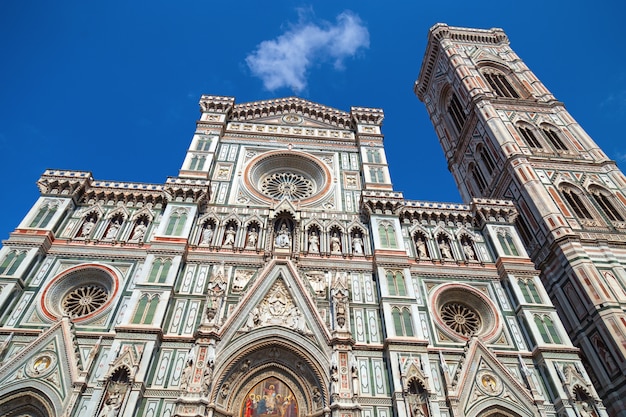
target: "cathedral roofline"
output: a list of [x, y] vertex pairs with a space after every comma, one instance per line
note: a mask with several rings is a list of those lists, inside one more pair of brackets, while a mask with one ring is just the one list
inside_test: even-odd
[[429, 29], [427, 49], [424, 56], [418, 77], [414, 85], [414, 92], [422, 102], [431, 80], [433, 72], [441, 47], [441, 42], [445, 39], [467, 43], [492, 44], [496, 45], [501, 44], [509, 44], [509, 40], [502, 28], [480, 29], [476, 29], [460, 27], [452, 27], [442, 23], [438, 23]]

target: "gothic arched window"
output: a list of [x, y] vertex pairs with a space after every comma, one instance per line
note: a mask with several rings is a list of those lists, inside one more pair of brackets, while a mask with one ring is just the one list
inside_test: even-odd
[[396, 336], [404, 336], [413, 337], [413, 327], [411, 315], [410, 310], [406, 307], [392, 307], [392, 315], [394, 323], [394, 328]]
[[196, 170], [200, 171], [203, 169], [205, 161], [206, 161], [206, 156], [204, 155], [194, 155], [191, 160], [190, 166], [189, 170]]
[[148, 277], [148, 282], [161, 283], [165, 282], [172, 264], [172, 259], [164, 259], [158, 258], [154, 260], [150, 273]]
[[535, 284], [532, 279], [521, 279], [517, 281], [525, 301], [528, 303], [541, 303], [542, 301]]
[[388, 248], [397, 249], [397, 242], [394, 228], [392, 224], [388, 222], [380, 222], [378, 228], [381, 246]]
[[396, 295], [401, 296], [406, 296], [406, 287], [404, 277], [401, 271], [395, 271], [388, 270], [386, 273], [389, 295], [396, 296]]
[[482, 74], [485, 79], [495, 94], [500, 97], [515, 98], [520, 98], [520, 95], [517, 91], [513, 86], [506, 75], [499, 71], [492, 68], [483, 69]]
[[211, 143], [211, 139], [204, 137], [202, 137], [197, 141], [196, 150], [201, 151], [209, 151]]
[[486, 190], [487, 184], [485, 179], [482, 173], [478, 167], [472, 162], [469, 166], [469, 171], [474, 183], [476, 186], [480, 195]]
[[574, 187], [566, 185], [560, 187], [560, 190], [564, 198], [567, 202], [573, 211], [576, 216], [583, 219], [593, 219], [592, 215], [583, 201], [581, 191]]
[[501, 229], [497, 231], [497, 237], [505, 255], [512, 256], [519, 256], [519, 252], [511, 235], [506, 229]]
[[489, 175], [491, 175], [495, 169], [496, 165], [488, 149], [481, 144], [477, 146], [477, 153], [480, 157]]
[[462, 105], [457, 96], [453, 93], [451, 96], [447, 109], [448, 114], [452, 122], [458, 133], [461, 132], [465, 124], [467, 117], [464, 112]]
[[159, 301], [159, 294], [152, 294], [144, 293], [141, 297], [133, 315], [132, 324], [152, 324], [154, 317]]
[[557, 332], [552, 319], [548, 315], [544, 315], [534, 314], [534, 320], [537, 327], [544, 343], [548, 343], [561, 344], [561, 339]]
[[366, 153], [367, 157], [367, 161], [370, 163], [375, 163], [380, 164], [381, 162], [381, 158], [380, 151], [377, 149], [367, 149]]
[[523, 125], [518, 125], [517, 128], [519, 132], [522, 137], [526, 142], [530, 148], [538, 149], [542, 149], [543, 147], [540, 142], [537, 138], [535, 134], [533, 129], [529, 126]]
[[58, 204], [53, 203], [48, 201], [41, 205], [36, 216], [30, 223], [28, 227], [35, 228], [45, 228], [49, 222], [56, 212]]
[[544, 136], [552, 145], [556, 150], [565, 151], [569, 149], [567, 147], [561, 138], [559, 133], [557, 132], [555, 128], [548, 126], [542, 126], [541, 130]]
[[183, 209], [175, 210], [170, 214], [169, 221], [166, 228], [165, 234], [168, 235], [179, 236], [182, 232], [186, 222], [187, 218], [187, 211]]
[[26, 251], [13, 250], [8, 253], [0, 265], [0, 275], [13, 275], [20, 265], [26, 256]]
[[619, 211], [616, 204], [614, 204], [615, 201], [613, 195], [609, 192], [598, 187], [594, 187], [589, 189], [592, 197], [596, 203], [603, 211], [610, 220], [615, 221], [624, 221], [624, 214]]

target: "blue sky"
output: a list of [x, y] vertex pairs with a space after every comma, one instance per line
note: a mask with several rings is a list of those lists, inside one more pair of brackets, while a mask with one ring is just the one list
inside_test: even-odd
[[[294, 95], [349, 112], [350, 106], [379, 107], [385, 110], [383, 130], [394, 188], [410, 199], [461, 202], [423, 104], [411, 92], [424, 54], [428, 29], [436, 23], [479, 28], [502, 27], [517, 53], [611, 158], [623, 168], [626, 161], [626, 143], [623, 126], [626, 121], [625, 6], [622, 1], [528, 1], [524, 2], [466, 1], [429, 2], [407, 1], [327, 1], [305, 2], [283, 0], [264, 2], [243, 0], [236, 2], [196, 1], [28, 1], [8, 0], [0, 3], [0, 81], [0, 174], [3, 178], [0, 195], [0, 239], [6, 239], [39, 195], [35, 182], [47, 167], [91, 171], [96, 179], [161, 183], [178, 172], [199, 116], [198, 101], [201, 94], [234, 96], [238, 103]], [[268, 70], [278, 60], [280, 72]]]

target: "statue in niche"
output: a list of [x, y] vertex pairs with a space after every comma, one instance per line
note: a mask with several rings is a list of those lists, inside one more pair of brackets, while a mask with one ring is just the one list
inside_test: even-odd
[[141, 242], [143, 239], [145, 235], [147, 228], [147, 227], [144, 221], [140, 221], [136, 226], [133, 232], [132, 236], [130, 240], [131, 241]]
[[80, 232], [79, 237], [88, 237], [95, 226], [95, 221], [94, 223], [93, 217], [89, 217], [83, 225]]
[[205, 228], [204, 228], [202, 232], [200, 244], [203, 245], [207, 245], [211, 244], [214, 232], [211, 225], [207, 224]]
[[204, 371], [203, 374], [203, 393], [204, 395], [208, 395], [212, 382], [214, 363], [213, 359], [209, 359], [205, 365]]
[[315, 230], [312, 230], [309, 235], [308, 241], [309, 245], [308, 246], [308, 251], [311, 253], [319, 253], [319, 238]]
[[111, 397], [106, 400], [104, 405], [97, 417], [113, 417], [117, 416], [118, 412], [122, 405], [120, 399], [116, 397]]
[[465, 239], [462, 244], [465, 255], [468, 260], [476, 260], [476, 256], [474, 251], [471, 245], [468, 241], [469, 240]]
[[591, 407], [590, 406], [586, 401], [581, 401], [576, 403], [576, 407], [580, 417], [594, 417], [594, 414]]
[[339, 393], [339, 379], [338, 368], [336, 360], [334, 356], [333, 356], [331, 364], [330, 376], [331, 384], [331, 395], [332, 395], [334, 399]]
[[334, 232], [330, 239], [330, 241], [331, 253], [336, 254], [340, 254], [341, 252], [341, 241], [339, 237], [337, 232]]
[[289, 248], [291, 243], [291, 241], [290, 232], [285, 223], [282, 223], [275, 240], [275, 243], [278, 248]]
[[347, 306], [348, 300], [346, 294], [343, 293], [345, 292], [340, 290], [333, 293], [333, 297], [332, 295], [335, 314], [335, 319], [337, 324], [340, 329], [345, 329], [346, 323]]
[[251, 227], [248, 233], [246, 247], [251, 248], [256, 248], [256, 247], [258, 240], [258, 232], [257, 232], [255, 227]]
[[117, 235], [121, 226], [121, 222], [120, 224], [119, 220], [115, 220], [110, 226], [106, 233], [105, 238], [106, 240], [110, 240], [114, 239]]
[[443, 259], [452, 259], [452, 256], [450, 247], [448, 243], [444, 238], [440, 238], [439, 243], [439, 248]]
[[235, 242], [236, 231], [235, 231], [233, 225], [229, 226], [225, 233], [224, 246], [233, 246]]
[[352, 245], [353, 253], [358, 255], [363, 254], [363, 241], [360, 235], [361, 234], [355, 234], [352, 240]]
[[426, 246], [426, 244], [423, 237], [419, 236], [418, 237], [416, 241], [416, 242], [418, 253], [419, 258], [427, 259], [429, 258]]

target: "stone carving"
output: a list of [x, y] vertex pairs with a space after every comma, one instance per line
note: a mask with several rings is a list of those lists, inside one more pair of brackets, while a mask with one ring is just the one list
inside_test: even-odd
[[299, 332], [306, 333], [310, 333], [303, 314], [294, 303], [283, 281], [277, 281], [261, 302], [254, 308], [250, 311], [246, 323], [242, 329], [248, 331], [258, 327], [272, 325], [278, 325], [291, 328]]
[[258, 240], [258, 232], [257, 232], [255, 227], [251, 227], [248, 233], [246, 245], [247, 248], [256, 248], [256, 247]]
[[90, 234], [95, 226], [95, 224], [94, 217], [89, 216], [91, 217], [88, 217], [83, 225], [79, 234], [79, 237], [89, 237]]
[[216, 266], [208, 286], [206, 310], [206, 316], [209, 323], [214, 324], [219, 321], [218, 315], [222, 302], [226, 287], [226, 283], [224, 275], [224, 264]]
[[319, 238], [315, 230], [312, 230], [309, 235], [308, 241], [309, 245], [308, 246], [308, 251], [311, 253], [319, 253]]
[[291, 238], [290, 233], [285, 223], [283, 223], [280, 228], [278, 232], [276, 237], [275, 242], [276, 247], [281, 248], [289, 248], [291, 244]]
[[416, 241], [416, 242], [418, 253], [419, 258], [427, 259], [429, 258], [427, 250], [426, 244], [423, 237], [419, 236]]
[[443, 259], [451, 259], [453, 258], [449, 244], [444, 238], [440, 238], [439, 243], [439, 248]]
[[214, 232], [211, 225], [207, 224], [205, 228], [204, 228], [202, 232], [200, 244], [203, 245], [210, 245], [213, 237]]
[[334, 232], [330, 239], [330, 243], [331, 253], [336, 254], [341, 254], [341, 242], [340, 237], [339, 237], [337, 232]]
[[352, 241], [352, 245], [353, 253], [359, 255], [363, 254], [363, 241], [360, 235], [361, 234], [357, 234], [353, 237]]
[[346, 317], [348, 305], [348, 298], [344, 291], [336, 291], [332, 296], [335, 315], [335, 320], [339, 329], [344, 330], [346, 329]]
[[474, 251], [470, 243], [466, 240], [464, 240], [462, 244], [465, 255], [468, 260], [476, 260], [476, 256]]
[[223, 245], [226, 246], [233, 246], [235, 242], [236, 231], [235, 231], [233, 225], [229, 226], [225, 233], [225, 237]]
[[239, 292], [243, 290], [254, 273], [254, 270], [245, 270], [239, 269], [235, 271], [233, 280], [232, 287], [233, 292]]
[[119, 220], [115, 220], [110, 226], [107, 231], [105, 236], [105, 240], [112, 240], [116, 238], [118, 232], [121, 227], [121, 222], [120, 224]]
[[315, 294], [322, 297], [325, 293], [327, 285], [326, 277], [323, 271], [312, 271], [305, 274], [309, 281], [311, 286], [315, 292]]
[[147, 227], [144, 221], [141, 221], [136, 225], [131, 237], [130, 241], [133, 242], [141, 242], [143, 239], [145, 235], [147, 228]]

